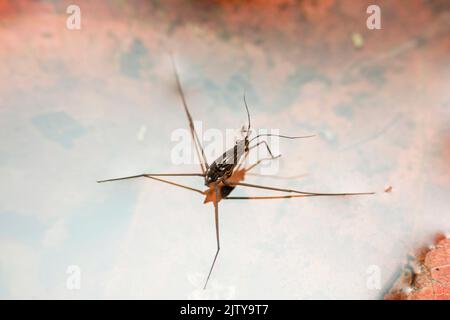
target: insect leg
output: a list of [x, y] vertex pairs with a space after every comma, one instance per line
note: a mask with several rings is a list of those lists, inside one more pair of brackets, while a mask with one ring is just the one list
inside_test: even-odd
[[180, 184], [167, 180], [159, 178], [157, 177], [164, 176], [204, 176], [201, 174], [196, 174], [184, 173], [186, 174], [180, 173], [182, 174], [144, 174], [133, 176], [119, 178], [104, 180], [96, 181], [99, 183], [115, 181], [130, 179], [139, 178], [143, 177], [151, 179], [172, 185], [199, 193], [203, 195], [205, 194], [204, 192], [198, 189], [192, 188], [188, 186]]
[[283, 176], [267, 175], [248, 172], [253, 169], [263, 161], [274, 160], [278, 158], [279, 156], [275, 158], [264, 158], [257, 161], [257, 162], [245, 169], [246, 175], [257, 176], [265, 178], [269, 178], [283, 180], [288, 180], [302, 178], [308, 175], [306, 174], [302, 174], [290, 176]]
[[145, 174], [140, 174], [138, 175], [115, 178], [103, 180], [98, 180], [97, 183], [100, 183], [114, 181], [131, 179], [143, 177], [154, 176], [152, 177], [163, 176], [197, 176], [204, 177], [204, 174], [198, 173], [143, 173]]
[[249, 151], [248, 149], [244, 154], [242, 158], [240, 160], [238, 164], [235, 169], [235, 170], [239, 170], [245, 163], [248, 157]]
[[282, 156], [280, 155], [282, 154], [275, 156], [274, 157], [266, 141], [263, 141], [249, 148], [242, 158], [239, 164], [236, 169], [237, 170], [239, 170], [244, 164], [248, 157], [250, 150], [258, 146], [263, 143], [265, 144], [268, 151], [271, 157], [258, 160], [255, 164], [251, 165], [250, 167], [246, 169], [246, 173], [247, 172], [252, 169], [263, 161], [268, 160], [274, 160]]
[[215, 183], [214, 187], [215, 191], [214, 207], [215, 213], [215, 223], [216, 233], [217, 249], [208, 275], [203, 289], [206, 289], [206, 287], [213, 269], [218, 255], [220, 250], [219, 228], [218, 204], [218, 183]]
[[205, 194], [204, 191], [187, 186], [183, 185], [167, 180], [151, 176], [145, 176], [148, 178], [165, 183], [182, 188], [196, 192], [203, 195]]
[[278, 199], [298, 198], [310, 197], [321, 196], [319, 195], [313, 195], [306, 194], [302, 195], [296, 195], [276, 196], [265, 196], [245, 197], [239, 197], [241, 196], [235, 197], [225, 197], [222, 199], [229, 200], [259, 200]]
[[273, 159], [277, 158], [281, 156], [281, 154], [277, 156], [274, 156], [271, 151], [266, 141], [264, 141], [266, 140], [258, 142], [256, 145], [250, 147], [249, 150], [249, 151], [257, 147], [262, 144], [264, 144], [266, 146], [267, 150], [271, 157]]
[[262, 189], [278, 191], [283, 192], [293, 193], [297, 193], [305, 195], [318, 196], [337, 196], [358, 195], [364, 195], [375, 194], [375, 192], [370, 192], [348, 193], [323, 193], [309, 192], [301, 191], [290, 189], [286, 189], [274, 187], [251, 184], [240, 182], [234, 182], [224, 181], [225, 186], [226, 185], [237, 186], [242, 186], [246, 187]]
[[176, 80], [177, 88], [179, 94], [187, 117], [188, 119], [191, 136], [193, 140], [197, 155], [199, 160], [202, 173], [205, 173], [205, 171], [209, 166], [201, 143], [195, 130], [193, 122], [192, 117], [188, 108], [186, 100], [181, 84], [176, 65], [173, 56], [171, 56], [171, 59], [173, 67]]
[[261, 163], [261, 162], [269, 160], [274, 160], [280, 157], [282, 155], [278, 155], [278, 156], [271, 158], [264, 158], [259, 160], [255, 163], [251, 165], [245, 169], [246, 173], [253, 169]]

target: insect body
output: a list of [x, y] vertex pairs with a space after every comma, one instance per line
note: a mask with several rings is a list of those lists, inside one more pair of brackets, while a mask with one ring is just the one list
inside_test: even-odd
[[[244, 183], [245, 174], [265, 160], [272, 160], [277, 158], [281, 155], [274, 156], [271, 151], [269, 146], [265, 140], [259, 141], [259, 138], [265, 136], [277, 136], [282, 138], [291, 139], [307, 138], [312, 136], [298, 136], [294, 137], [281, 135], [269, 134], [261, 134], [257, 135], [251, 139], [249, 138], [251, 130], [250, 115], [244, 94], [244, 101], [247, 114], [248, 122], [244, 138], [237, 141], [233, 147], [228, 150], [221, 156], [209, 165], [204, 152], [201, 142], [196, 133], [192, 117], [189, 111], [176, 68], [174, 61], [172, 60], [175, 73], [175, 77], [178, 91], [188, 120], [191, 136], [193, 140], [196, 152], [200, 162], [200, 173], [148, 173], [118, 178], [97, 181], [100, 182], [105, 182], [138, 178], [144, 177], [195, 192], [205, 196], [204, 203], [212, 202], [214, 206], [214, 215], [217, 249], [205, 283], [205, 289], [216, 261], [220, 249], [219, 226], [219, 202], [222, 200], [256, 200], [279, 199], [311, 197], [322, 196], [340, 196], [373, 194], [372, 192], [354, 193], [324, 193], [310, 192]], [[284, 193], [284, 195], [276, 196], [248, 197], [231, 197], [230, 195], [237, 186], [248, 188], [254, 188], [275, 191]], [[166, 179], [166, 177], [179, 177], [182, 176], [195, 176], [202, 177], [208, 189], [204, 191], [174, 182]], [[245, 160], [252, 149], [256, 148], [264, 144], [270, 156], [269, 158], [261, 159], [248, 167], [244, 167]], [[250, 144], [255, 141], [253, 145]]]
[[220, 181], [224, 181], [232, 176], [234, 170], [241, 159], [245, 152], [248, 152], [248, 136], [247, 138], [237, 141], [235, 145], [224, 153], [209, 166], [205, 173], [205, 185], [209, 186], [213, 183]]

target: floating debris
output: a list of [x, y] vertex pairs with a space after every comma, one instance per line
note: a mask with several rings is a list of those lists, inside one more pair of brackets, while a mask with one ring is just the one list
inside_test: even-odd
[[356, 49], [361, 49], [364, 45], [364, 40], [363, 36], [359, 33], [352, 33], [351, 37], [353, 45]]

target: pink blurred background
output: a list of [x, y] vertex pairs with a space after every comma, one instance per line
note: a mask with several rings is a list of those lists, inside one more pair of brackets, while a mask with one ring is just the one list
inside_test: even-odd
[[[437, 231], [449, 232], [450, 150], [450, 7], [448, 1], [399, 0], [395, 1], [255, 1], [12, 1], [0, 0], [0, 171], [3, 178], [0, 187], [0, 298], [289, 298], [380, 298], [390, 285], [407, 252], [428, 242]], [[284, 134], [317, 133], [319, 138], [302, 142], [281, 141], [280, 175], [309, 174], [303, 179], [291, 181], [252, 177], [252, 182], [318, 191], [377, 191], [376, 197], [340, 199], [302, 199], [298, 201], [224, 203], [221, 209], [222, 251], [208, 291], [200, 290], [215, 249], [212, 209], [190, 193], [146, 180], [97, 186], [96, 179], [154, 171], [194, 171], [197, 166], [174, 166], [170, 161], [172, 131], [187, 126], [176, 91], [168, 53], [175, 55], [192, 114], [207, 128], [240, 128], [246, 121], [241, 95], [246, 92], [255, 127], [280, 129]], [[374, 3], [381, 8], [382, 30], [368, 30], [366, 7]], [[66, 268], [74, 264], [82, 269], [82, 289], [68, 291]], [[81, 8], [81, 30], [68, 30], [66, 8], [73, 3]], [[372, 288], [366, 284], [373, 265], [380, 269], [380, 288]], [[201, 187], [201, 181], [185, 180], [190, 184]], [[260, 194], [246, 189], [242, 194]], [[382, 191], [392, 185], [392, 193]]]

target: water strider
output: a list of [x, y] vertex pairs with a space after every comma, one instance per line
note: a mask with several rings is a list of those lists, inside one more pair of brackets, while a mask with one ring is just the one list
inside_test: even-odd
[[[180, 97], [187, 117], [191, 136], [193, 140], [197, 156], [200, 161], [200, 173], [147, 173], [131, 176], [96, 181], [99, 183], [138, 178], [143, 177], [158, 181], [189, 190], [205, 196], [204, 203], [212, 202], [214, 206], [214, 213], [216, 237], [217, 249], [215, 254], [205, 282], [204, 289], [205, 289], [209, 280], [220, 250], [219, 223], [219, 207], [218, 205], [221, 200], [256, 200], [279, 199], [325, 196], [338, 196], [361, 195], [373, 194], [373, 192], [345, 193], [324, 193], [308, 192], [247, 183], [243, 182], [245, 178], [246, 173], [253, 169], [263, 161], [277, 159], [280, 155], [274, 156], [266, 140], [258, 141], [257, 139], [265, 136], [275, 136], [288, 139], [293, 139], [308, 138], [313, 136], [289, 136], [270, 134], [260, 134], [250, 139], [251, 126], [249, 109], [244, 94], [244, 101], [248, 122], [247, 128], [243, 130], [245, 136], [236, 142], [234, 146], [225, 152], [218, 158], [209, 165], [199, 138], [196, 132], [191, 114], [190, 114], [174, 60], [172, 59], [177, 88]], [[276, 196], [234, 197], [229, 196], [237, 186], [269, 190], [286, 193], [288, 195]], [[207, 189], [204, 191], [161, 178], [162, 177], [179, 177], [181, 176], [197, 176], [203, 178]], [[247, 167], [243, 166], [250, 151], [261, 145], [265, 145], [270, 157], [258, 160], [257, 162]], [[252, 145], [250, 144], [256, 140], [257, 142]]]

